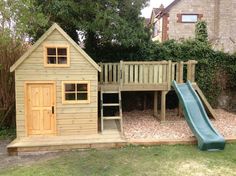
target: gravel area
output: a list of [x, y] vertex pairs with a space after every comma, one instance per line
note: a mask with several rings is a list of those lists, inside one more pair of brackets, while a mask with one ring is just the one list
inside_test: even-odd
[[[163, 140], [168, 139], [186, 139], [193, 138], [194, 136], [183, 117], [181, 118], [177, 116], [176, 110], [171, 110], [167, 111], [166, 122], [160, 122], [157, 118], [153, 117], [153, 111], [149, 110], [145, 111], [139, 111], [125, 112], [123, 113], [124, 121], [124, 134], [127, 139], [159, 139]], [[212, 120], [213, 126], [225, 137], [236, 137], [236, 114], [231, 113], [221, 109], [216, 109], [215, 111], [217, 115], [217, 120]]]

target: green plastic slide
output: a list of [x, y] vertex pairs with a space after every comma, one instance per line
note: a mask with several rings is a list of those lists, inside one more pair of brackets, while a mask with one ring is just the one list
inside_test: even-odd
[[175, 80], [174, 82], [173, 80], [172, 85], [176, 92], [180, 101], [181, 106], [182, 105], [185, 118], [189, 126], [196, 137], [198, 141], [198, 146], [200, 150], [223, 150], [225, 146], [225, 141], [223, 137], [215, 130], [211, 123], [209, 119], [202, 103], [198, 95], [193, 88], [189, 80], [187, 83], [181, 84], [177, 84]]

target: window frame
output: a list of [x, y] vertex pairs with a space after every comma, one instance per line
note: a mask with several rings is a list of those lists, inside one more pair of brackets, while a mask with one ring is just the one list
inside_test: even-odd
[[[90, 81], [62, 81], [62, 104], [89, 104], [90, 102]], [[87, 100], [66, 100], [65, 97], [66, 92], [65, 91], [65, 84], [76, 84], [74, 85], [81, 84], [87, 84]], [[79, 92], [75, 90], [76, 91], [74, 91], [76, 95]]]
[[[199, 14], [181, 14], [180, 18], [180, 22], [183, 23], [197, 23], [200, 19], [200, 18]], [[197, 17], [197, 21], [183, 21], [183, 16], [196, 16]]]
[[[44, 44], [44, 67], [60, 68], [63, 67], [70, 67], [70, 49], [69, 45], [63, 44]], [[67, 63], [65, 64], [57, 64], [59, 63], [53, 64], [48, 64], [48, 58], [47, 49], [50, 48], [55, 48], [56, 50], [56, 59], [58, 62], [58, 58], [57, 49], [60, 48], [66, 48]]]

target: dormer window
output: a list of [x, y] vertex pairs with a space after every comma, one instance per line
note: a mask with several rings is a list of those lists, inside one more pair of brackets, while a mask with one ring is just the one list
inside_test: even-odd
[[45, 67], [69, 67], [69, 46], [66, 45], [60, 46], [46, 45], [44, 49], [44, 63]]

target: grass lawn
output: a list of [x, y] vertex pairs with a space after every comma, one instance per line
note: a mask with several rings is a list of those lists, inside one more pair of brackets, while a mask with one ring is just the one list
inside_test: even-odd
[[174, 175], [189, 176], [194, 175], [201, 176], [210, 175], [214, 176], [219, 175], [229, 176], [236, 175], [236, 143], [232, 144], [227, 144], [225, 151], [215, 152], [203, 152], [198, 150], [196, 146], [188, 145], [165, 146], [145, 147], [137, 147], [131, 146], [120, 149], [102, 150], [72, 151], [62, 154], [59, 158], [41, 162], [37, 162], [31, 165], [12, 168], [0, 171], [0, 175], [8, 176], [33, 176], [37, 175], [44, 176], [67, 176], [74, 175], [78, 176], [83, 175], [83, 176], [90, 175], [116, 176], [121, 175], [133, 175], [137, 176], [140, 175], [144, 176], [161, 175], [176, 176]]

